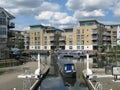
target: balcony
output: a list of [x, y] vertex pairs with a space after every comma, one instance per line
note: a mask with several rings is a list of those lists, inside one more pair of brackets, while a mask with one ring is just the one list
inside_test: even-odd
[[54, 43], [50, 43], [51, 46], [55, 46], [55, 44]]
[[111, 39], [107, 37], [105, 37], [104, 36], [103, 41], [110, 41]]
[[92, 36], [93, 41], [94, 40], [98, 40], [98, 36]]
[[117, 36], [117, 33], [113, 33], [112, 36]]
[[31, 36], [29, 34], [25, 34], [24, 38], [25, 37], [27, 38]]
[[65, 37], [60, 37], [59, 39], [60, 41], [64, 41], [65, 39]]
[[103, 41], [106, 41], [107, 39], [107, 37], [105, 37], [104, 36]]
[[111, 33], [105, 32], [101, 35], [106, 36], [110, 36], [110, 34]]
[[104, 47], [105, 46], [109, 44], [107, 42], [103, 42]]
[[93, 42], [93, 44], [92, 42], [93, 46], [97, 46], [98, 44], [98, 42]]
[[8, 28], [15, 28], [15, 24], [12, 22], [8, 24]]
[[93, 31], [92, 34], [98, 34], [98, 31]]
[[107, 41], [110, 41], [111, 39], [112, 38], [107, 38]]
[[53, 38], [50, 38], [50, 41], [55, 41], [55, 40], [54, 36]]
[[59, 46], [65, 46], [65, 43], [59, 43]]

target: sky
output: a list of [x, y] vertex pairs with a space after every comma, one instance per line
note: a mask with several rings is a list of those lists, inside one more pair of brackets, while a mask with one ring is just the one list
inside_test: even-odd
[[14, 16], [17, 17], [11, 22], [14, 22], [16, 27], [13, 29], [18, 30], [25, 30], [29, 29], [29, 26], [32, 25], [36, 25], [40, 24], [54, 27], [59, 28], [73, 27], [79, 25], [79, 22], [80, 20], [95, 19], [105, 24], [109, 24], [120, 23], [120, 0], [0, 0], [0, 7], [4, 8], [6, 10]]

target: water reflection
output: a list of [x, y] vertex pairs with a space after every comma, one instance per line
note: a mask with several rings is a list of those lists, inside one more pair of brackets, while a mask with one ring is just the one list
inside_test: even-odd
[[[81, 74], [83, 69], [84, 69], [84, 60], [79, 59], [67, 58], [65, 59], [73, 60], [73, 61], [75, 64], [77, 72], [76, 78], [69, 78], [62, 76], [60, 72], [59, 71], [57, 64], [57, 56], [53, 54], [54, 55], [48, 56], [50, 57], [46, 56], [48, 57], [44, 56], [41, 56], [41, 62], [45, 62], [50, 65], [50, 70], [46, 78], [42, 81], [41, 86], [39, 90], [88, 90], [83, 79]], [[48, 61], [45, 61], [46, 60]]]
[[64, 87], [63, 82], [61, 77], [50, 77], [52, 78], [48, 78], [43, 81], [41, 85], [40, 90], [66, 90], [66, 87]]
[[[50, 70], [47, 76], [43, 81], [41, 84], [41, 86], [39, 90], [88, 90], [82, 76], [82, 73], [83, 69], [87, 68], [86, 67], [86, 58], [81, 58], [75, 59], [71, 57], [65, 59], [73, 60], [72, 61], [74, 62], [76, 69], [76, 78], [67, 78], [61, 75], [58, 68], [57, 63], [57, 56], [53, 54], [53, 55], [48, 56], [46, 55], [41, 55], [41, 62], [46, 64], [50, 65]], [[110, 66], [114, 65], [116, 60], [120, 60], [119, 59], [118, 55], [117, 57], [115, 56], [110, 56], [102, 55], [104, 56], [100, 56], [90, 57], [90, 62], [89, 60], [90, 66], [90, 68], [102, 68], [108, 65]]]

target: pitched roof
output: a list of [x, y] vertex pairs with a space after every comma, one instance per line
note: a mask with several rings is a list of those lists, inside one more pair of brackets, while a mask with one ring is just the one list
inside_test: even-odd
[[0, 7], [0, 13], [2, 11], [6, 14], [9, 19], [13, 19], [16, 18], [4, 9], [5, 8]]

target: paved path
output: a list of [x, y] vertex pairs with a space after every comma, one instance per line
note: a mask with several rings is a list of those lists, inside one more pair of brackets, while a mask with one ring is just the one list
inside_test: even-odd
[[98, 69], [94, 70], [93, 76], [95, 77], [91, 79], [90, 78], [90, 82], [92, 82], [92, 85], [95, 86], [98, 81], [102, 86], [102, 90], [120, 90], [120, 77], [118, 81], [119, 82], [115, 82], [114, 80], [114, 76], [111, 74], [105, 74], [105, 70], [103, 69]]
[[96, 81], [100, 82], [103, 88], [101, 89], [104, 90], [111, 90], [109, 89], [114, 90], [120, 90], [120, 82], [112, 82], [114, 81], [111, 81], [115, 79], [111, 77], [104, 77], [106, 78], [102, 77], [104, 78], [97, 78]]
[[12, 67], [4, 68], [0, 69], [1, 70], [5, 70], [5, 73], [1, 75], [0, 76], [0, 90], [13, 90], [13, 88], [17, 88], [17, 90], [23, 90], [23, 80], [22, 79], [18, 79], [17, 76], [23, 73], [24, 73], [25, 69], [27, 69], [31, 72], [29, 73], [34, 73], [34, 71], [37, 67], [37, 62], [36, 61], [34, 62], [29, 62], [20, 66]]

